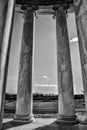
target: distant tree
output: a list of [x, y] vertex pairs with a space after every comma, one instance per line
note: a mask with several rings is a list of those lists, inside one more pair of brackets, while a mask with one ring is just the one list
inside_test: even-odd
[[15, 94], [10, 94], [6, 93], [5, 96], [5, 100], [9, 100], [16, 101], [17, 95]]
[[33, 95], [33, 99], [36, 100], [38, 100], [49, 101], [54, 100], [58, 100], [58, 95], [50, 94], [46, 94], [38, 93], [34, 93]]

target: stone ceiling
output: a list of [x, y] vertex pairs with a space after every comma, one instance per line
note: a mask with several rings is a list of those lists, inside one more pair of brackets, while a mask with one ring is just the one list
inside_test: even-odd
[[40, 14], [53, 14], [53, 12], [54, 12], [52, 8], [54, 7], [52, 6], [59, 5], [68, 5], [69, 8], [68, 9], [69, 14], [70, 12], [74, 11], [73, 2], [73, 0], [16, 0], [16, 6], [24, 6], [22, 5], [29, 6], [37, 6], [38, 8], [37, 13]]
[[16, 3], [19, 4], [25, 4], [30, 6], [33, 5], [43, 6], [50, 5], [63, 4], [73, 4], [73, 0], [16, 0]]

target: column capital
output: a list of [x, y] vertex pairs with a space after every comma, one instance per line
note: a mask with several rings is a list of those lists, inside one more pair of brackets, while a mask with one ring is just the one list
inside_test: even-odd
[[32, 6], [22, 5], [21, 8], [23, 10], [30, 10], [35, 11], [39, 8], [36, 6]]
[[66, 17], [68, 16], [67, 13], [68, 15], [67, 10], [69, 7], [68, 3], [66, 6], [66, 4], [64, 5], [58, 5], [53, 7], [54, 12], [53, 17], [53, 19], [56, 19], [57, 11], [58, 13], [61, 12], [65, 13]]
[[53, 6], [53, 10], [56, 11], [60, 9], [60, 8], [64, 10], [65, 12], [68, 8], [69, 10], [69, 5], [67, 4], [63, 4], [65, 5], [61, 5]]
[[56, 19], [56, 15], [57, 11], [61, 10], [61, 12], [65, 12], [66, 16], [69, 16], [67, 14], [67, 10], [69, 7], [69, 5], [67, 4], [63, 5], [58, 5], [53, 7], [54, 12], [53, 17], [53, 19]]
[[38, 7], [39, 6], [32, 6], [22, 5], [21, 7], [22, 11], [23, 9], [25, 14], [26, 11], [31, 11], [36, 15], [34, 15], [37, 19], [36, 11], [37, 13]]

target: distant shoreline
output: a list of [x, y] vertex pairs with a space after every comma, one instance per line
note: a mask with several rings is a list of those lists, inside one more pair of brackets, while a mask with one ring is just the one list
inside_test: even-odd
[[[40, 100], [47, 101], [58, 100], [58, 95], [50, 94], [44, 94], [34, 93], [33, 96], [33, 100]], [[11, 100], [16, 101], [17, 97], [17, 94], [12, 94], [6, 93], [5, 98], [5, 100]], [[84, 101], [84, 94], [80, 94], [78, 95], [74, 95], [74, 99], [80, 99]]]

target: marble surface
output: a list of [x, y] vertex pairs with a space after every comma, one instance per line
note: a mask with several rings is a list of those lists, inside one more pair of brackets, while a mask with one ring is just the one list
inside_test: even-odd
[[24, 25], [23, 28], [22, 43], [21, 51], [20, 60], [19, 74], [18, 83], [18, 88], [17, 99], [16, 112], [16, 116], [21, 117], [21, 119], [23, 115], [23, 118], [28, 118], [29, 115], [29, 119], [31, 117], [32, 113], [32, 66], [33, 50], [33, 11], [31, 9], [27, 9], [25, 15]]
[[66, 116], [75, 116], [75, 111], [74, 107], [75, 108], [74, 102], [73, 85], [73, 80], [72, 73], [71, 62], [70, 53], [69, 42], [67, 28], [66, 16], [65, 12], [61, 6], [57, 11], [56, 9], [56, 24], [57, 40], [57, 58], [58, 74], [58, 87], [59, 91], [58, 89], [59, 95], [59, 115]]
[[77, 32], [79, 40], [79, 48], [80, 52], [81, 64], [82, 71], [83, 85], [84, 90], [85, 104], [86, 112], [87, 110], [87, 0], [77, 0], [77, 1], [75, 0], [74, 2], [75, 8], [76, 22], [77, 28]]

